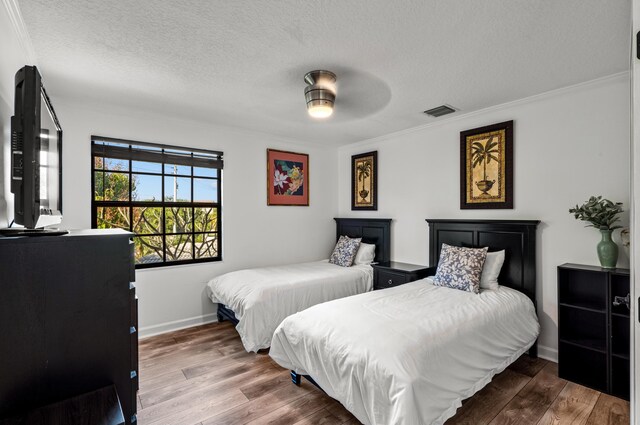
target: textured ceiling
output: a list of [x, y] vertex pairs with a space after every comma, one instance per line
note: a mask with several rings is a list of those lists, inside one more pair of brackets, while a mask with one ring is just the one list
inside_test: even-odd
[[[429, 0], [271, 1], [237, 0], [233, 1], [21, 0], [19, 4], [47, 87], [53, 99], [60, 98], [119, 105], [265, 132], [300, 142], [341, 145], [433, 122], [420, 112], [447, 102], [464, 113], [627, 70], [630, 45], [630, 0]], [[326, 68], [338, 74], [338, 93], [334, 116], [325, 121], [315, 121], [305, 114], [303, 73], [316, 68]]]

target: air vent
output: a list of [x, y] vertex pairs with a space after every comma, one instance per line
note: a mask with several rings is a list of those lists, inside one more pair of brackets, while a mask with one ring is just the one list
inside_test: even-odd
[[438, 117], [455, 112], [455, 109], [449, 106], [446, 105], [442, 105], [425, 111], [423, 112], [429, 116]]

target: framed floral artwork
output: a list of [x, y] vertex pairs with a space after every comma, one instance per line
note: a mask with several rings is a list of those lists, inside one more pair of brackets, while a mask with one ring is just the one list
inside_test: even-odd
[[513, 209], [513, 120], [460, 132], [460, 209]]
[[352, 179], [351, 186], [351, 210], [377, 210], [377, 151], [374, 151], [352, 156], [351, 171]]
[[309, 167], [308, 162], [309, 158], [308, 154], [298, 153], [267, 149], [267, 205], [274, 205], [297, 206], [309, 206]]

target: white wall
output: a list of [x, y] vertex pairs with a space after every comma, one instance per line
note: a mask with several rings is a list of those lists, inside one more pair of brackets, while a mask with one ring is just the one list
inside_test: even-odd
[[[214, 305], [206, 298], [205, 283], [214, 276], [241, 268], [315, 260], [326, 258], [335, 242], [335, 225], [333, 219], [337, 210], [337, 198], [334, 190], [337, 185], [336, 149], [292, 145], [267, 135], [214, 126], [103, 106], [80, 105], [53, 98], [52, 100], [64, 130], [63, 167], [64, 228], [87, 228], [91, 226], [90, 141], [91, 134], [96, 135], [224, 151], [223, 197], [223, 262], [165, 267], [137, 271], [137, 287], [139, 299], [139, 318], [142, 335], [214, 319]], [[266, 147], [309, 153], [310, 157], [310, 207], [266, 206]]]
[[22, 67], [28, 64], [33, 65], [29, 62], [28, 55], [23, 47], [24, 40], [20, 40], [14, 30], [14, 25], [7, 10], [0, 6], [0, 130], [0, 227], [7, 227], [13, 214], [13, 196], [10, 192], [10, 118], [13, 113], [15, 73]]
[[[593, 195], [599, 194], [629, 206], [629, 76], [625, 74], [557, 91], [444, 121], [428, 126], [374, 139], [339, 149], [339, 212], [341, 216], [376, 216], [393, 218], [392, 231], [392, 259], [419, 264], [428, 264], [428, 229], [425, 218], [464, 218], [539, 219], [537, 265], [539, 318], [542, 326], [540, 341], [542, 355], [553, 358], [557, 355], [556, 266], [566, 262], [598, 264], [595, 248], [600, 233], [576, 221], [568, 212], [569, 208]], [[459, 135], [460, 131], [514, 119], [514, 190], [515, 208], [511, 210], [459, 210]], [[351, 212], [350, 207], [350, 156], [372, 150], [378, 150], [378, 212]], [[619, 267], [628, 267], [628, 252], [621, 250]], [[628, 224], [628, 216], [625, 212], [624, 221]]]

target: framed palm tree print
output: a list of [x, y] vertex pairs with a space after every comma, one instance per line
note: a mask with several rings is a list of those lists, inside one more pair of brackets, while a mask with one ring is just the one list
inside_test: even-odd
[[513, 120], [460, 132], [460, 209], [513, 209]]
[[352, 163], [351, 206], [351, 210], [377, 210], [377, 151], [374, 151], [352, 156]]
[[309, 158], [308, 154], [267, 149], [267, 205], [295, 206], [309, 206]]

